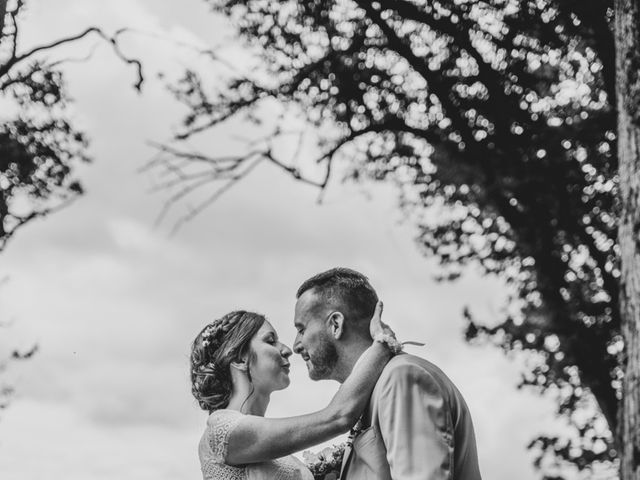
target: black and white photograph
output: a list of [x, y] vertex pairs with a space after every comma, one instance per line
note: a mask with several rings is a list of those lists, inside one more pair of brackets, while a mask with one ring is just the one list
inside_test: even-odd
[[0, 480], [640, 480], [640, 3], [636, 0], [55, 0], [0, 0]]

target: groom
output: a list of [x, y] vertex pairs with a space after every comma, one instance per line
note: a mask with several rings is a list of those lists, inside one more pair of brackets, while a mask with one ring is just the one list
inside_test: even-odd
[[[352, 448], [345, 451], [341, 476], [341, 480], [480, 480], [475, 438], [471, 417], [465, 401], [458, 390], [440, 369], [426, 360], [409, 354], [400, 354], [391, 359], [380, 376], [361, 420], [363, 429], [355, 434]], [[379, 298], [364, 275], [346, 268], [335, 268], [314, 276], [304, 282], [298, 290], [294, 321], [297, 332], [293, 350], [305, 359], [311, 380], [332, 379], [342, 383], [350, 373], [358, 358], [371, 344], [369, 322]]]

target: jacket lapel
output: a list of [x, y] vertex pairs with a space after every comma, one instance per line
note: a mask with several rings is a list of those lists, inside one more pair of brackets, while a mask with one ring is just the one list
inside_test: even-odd
[[345, 446], [339, 479], [341, 480], [345, 480], [353, 449], [352, 444], [351, 438]]
[[[342, 465], [340, 473], [340, 480], [345, 480], [353, 451], [353, 444], [357, 436], [361, 433], [364, 428], [365, 422], [365, 414], [364, 412], [359, 418], [355, 425], [351, 430], [344, 450], [343, 457]], [[365, 408], [365, 413], [367, 410]]]

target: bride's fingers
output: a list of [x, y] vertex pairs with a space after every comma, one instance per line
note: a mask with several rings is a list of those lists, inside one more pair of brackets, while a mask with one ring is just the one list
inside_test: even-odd
[[380, 300], [379, 299], [376, 305], [376, 309], [374, 313], [375, 316], [376, 314], [378, 318], [381, 318], [383, 311], [383, 302]]
[[381, 324], [384, 323], [381, 321], [381, 317], [383, 310], [383, 302], [380, 300], [377, 301], [374, 313], [372, 317], [372, 321], [376, 321]]
[[374, 313], [371, 319], [370, 324], [370, 332], [372, 336], [373, 336], [380, 331], [384, 331], [384, 324], [381, 320], [381, 317], [383, 309], [383, 305], [382, 301], [378, 301], [375, 308]]

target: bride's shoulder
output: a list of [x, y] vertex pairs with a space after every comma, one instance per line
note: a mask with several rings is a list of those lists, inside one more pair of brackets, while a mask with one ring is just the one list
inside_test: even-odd
[[207, 419], [207, 425], [214, 425], [223, 422], [229, 421], [235, 419], [239, 420], [246, 415], [243, 414], [235, 410], [225, 409], [219, 409], [212, 412]]
[[200, 443], [201, 453], [211, 452], [213, 460], [217, 462], [224, 462], [227, 454], [229, 436], [244, 416], [242, 413], [232, 410], [221, 409], [215, 411], [210, 414], [207, 420], [207, 426]]
[[246, 415], [234, 410], [220, 409], [211, 413], [207, 419], [206, 426], [207, 424], [207, 429], [217, 434], [218, 437], [222, 436], [227, 437], [230, 433], [240, 422]]

